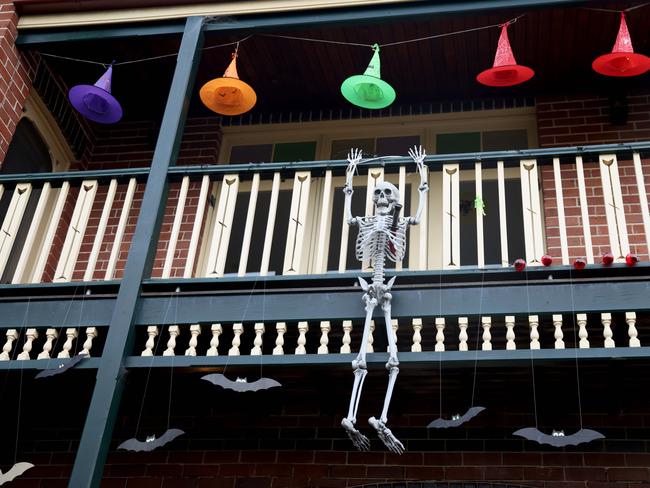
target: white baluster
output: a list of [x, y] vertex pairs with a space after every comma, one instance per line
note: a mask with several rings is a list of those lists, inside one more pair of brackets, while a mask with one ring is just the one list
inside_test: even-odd
[[611, 328], [611, 313], [601, 313], [601, 322], [603, 326], [604, 348], [615, 348], [615, 342], [612, 337], [613, 337], [613, 332]]
[[505, 316], [506, 333], [506, 337], [507, 341], [506, 346], [506, 350], [516, 350], [515, 335], [514, 329], [515, 323], [515, 316]]
[[468, 343], [467, 345], [468, 337], [467, 331], [468, 325], [468, 317], [459, 317], [458, 322], [460, 331], [459, 334], [459, 351], [468, 351]]
[[284, 355], [284, 348], [283, 350], [284, 343], [284, 334], [286, 333], [287, 327], [285, 322], [277, 322], [276, 327], [277, 335], [275, 343], [276, 345], [273, 350], [273, 355]]
[[233, 323], [233, 331], [234, 335], [232, 341], [232, 345], [228, 352], [228, 356], [239, 356], [240, 354], [241, 337], [240, 337], [243, 332], [243, 323]]
[[147, 332], [148, 338], [145, 344], [145, 349], [142, 351], [141, 356], [149, 357], [153, 356], [153, 350], [155, 346], [155, 338], [159, 335], [159, 330], [158, 326], [147, 326]]
[[70, 358], [70, 352], [73, 346], [73, 342], [78, 336], [78, 332], [76, 328], [66, 328], [66, 340], [64, 344], [62, 349], [57, 356], [59, 358]]
[[300, 321], [298, 325], [299, 336], [297, 340], [297, 346], [295, 350], [295, 354], [306, 354], [306, 347], [305, 349], [306, 341], [306, 334], [309, 328], [308, 322], [304, 321]]
[[482, 317], [481, 319], [483, 331], [482, 340], [483, 338], [482, 350], [488, 351], [492, 350], [491, 337], [491, 317], [487, 316], [488, 317]]
[[589, 348], [590, 346], [588, 339], [588, 332], [586, 327], [587, 323], [587, 314], [577, 314], [577, 323], [579, 328], [578, 333], [579, 339], [580, 337], [579, 344], [579, 348]]
[[563, 340], [563, 336], [562, 327], [563, 319], [561, 314], [557, 314], [552, 316], [553, 324], [554, 328], [554, 335], [555, 341], [554, 345], [555, 349], [565, 349], [565, 344]]
[[170, 337], [167, 343], [167, 349], [163, 352], [163, 356], [175, 356], [176, 338], [180, 334], [180, 330], [178, 325], [173, 325], [168, 327], [168, 331]]
[[185, 352], [185, 356], [197, 356], [196, 348], [198, 344], [198, 337], [201, 332], [201, 324], [191, 324], [190, 327], [190, 331], [191, 337], [189, 341], [188, 347]]
[[537, 315], [532, 315], [528, 317], [529, 321], [530, 335], [530, 349], [535, 350], [540, 349], [540, 345], [539, 338], [540, 337], [538, 329], [539, 324], [539, 320]]
[[626, 318], [626, 322], [628, 325], [629, 347], [640, 347], [641, 345], [639, 339], [637, 338], [638, 334], [636, 327], [636, 312], [626, 312], [625, 316]]
[[351, 346], [350, 348], [351, 340], [351, 332], [353, 328], [352, 320], [345, 320], [342, 322], [343, 334], [342, 341], [342, 345], [340, 349], [340, 353], [351, 353]]
[[223, 331], [221, 324], [212, 324], [211, 327], [212, 337], [210, 343], [210, 348], [206, 351], [206, 356], [218, 356], [219, 337]]
[[439, 318], [441, 317], [435, 319], [435, 326], [437, 331], [436, 336], [436, 342], [434, 350], [437, 352], [445, 351], [444, 336], [445, 322], [445, 318]]
[[[393, 336], [396, 345], [397, 347], [397, 340], [398, 324], [398, 320], [396, 319], [391, 319], [391, 325]], [[388, 345], [387, 347], [387, 352], [390, 352]]]
[[321, 321], [320, 326], [321, 332], [320, 345], [318, 349], [318, 354], [328, 354], [328, 346], [329, 340], [328, 335], [331, 329], [330, 321]]
[[422, 352], [421, 340], [422, 342], [421, 332], [423, 325], [421, 318], [412, 318], [413, 336], [413, 343], [411, 347], [411, 352]]
[[2, 349], [2, 353], [0, 353], [0, 361], [10, 360], [11, 356], [11, 351], [13, 346], [13, 342], [17, 340], [20, 334], [16, 329], [8, 329], [6, 332], [6, 342]]
[[375, 330], [375, 322], [376, 321], [372, 320], [370, 326], [370, 328], [368, 338], [368, 342], [366, 346], [366, 350], [369, 354], [370, 353], [374, 352], [374, 346], [373, 348], [374, 339], [373, 334]]
[[90, 357], [90, 353], [93, 345], [93, 340], [98, 336], [98, 332], [96, 327], [86, 327], [86, 339], [83, 345], [83, 348], [80, 354], [84, 354], [88, 357]]
[[53, 345], [53, 341], [58, 338], [58, 333], [56, 329], [52, 328], [48, 328], [46, 331], [46, 341], [43, 347], [42, 352], [38, 354], [37, 359], [46, 359], [50, 358], [50, 353], [52, 349]]
[[30, 360], [30, 353], [32, 349], [33, 345], [33, 341], [38, 338], [38, 331], [34, 328], [28, 328], [26, 332], [26, 339], [22, 352], [18, 355], [17, 360]]
[[263, 335], [265, 331], [265, 327], [264, 323], [255, 323], [254, 327], [255, 337], [253, 342], [254, 346], [251, 350], [250, 355], [262, 355]]

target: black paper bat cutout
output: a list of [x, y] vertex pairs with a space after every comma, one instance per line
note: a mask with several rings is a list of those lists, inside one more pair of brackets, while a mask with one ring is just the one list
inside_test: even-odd
[[581, 429], [570, 435], [564, 435], [564, 431], [554, 431], [551, 435], [542, 433], [537, 428], [531, 427], [518, 430], [512, 434], [537, 442], [540, 444], [546, 444], [555, 447], [561, 447], [590, 442], [594, 440], [606, 438], [603, 434], [591, 429]]
[[439, 418], [431, 422], [427, 427], [430, 428], [444, 429], [445, 428], [457, 427], [470, 420], [473, 418], [485, 409], [485, 407], [478, 406], [469, 408], [466, 413], [461, 416], [453, 416], [450, 420]]
[[275, 380], [263, 377], [255, 381], [249, 383], [245, 378], [238, 378], [234, 381], [230, 380], [223, 375], [215, 373], [203, 376], [201, 379], [222, 387], [225, 389], [230, 389], [234, 391], [241, 392], [256, 391], [281, 386], [281, 384]]
[[121, 449], [136, 452], [147, 451], [151, 451], [159, 447], [161, 447], [170, 442], [179, 436], [185, 434], [185, 432], [179, 429], [168, 429], [161, 437], [157, 438], [154, 436], [150, 436], [144, 441], [140, 441], [136, 438], [132, 438], [125, 441], [118, 446], [118, 449]]
[[56, 366], [51, 368], [46, 369], [37, 374], [35, 378], [43, 378], [61, 374], [72, 368], [82, 361], [88, 358], [88, 355], [84, 353], [81, 353], [74, 356], [65, 362], [62, 362]]
[[15, 464], [5, 473], [0, 472], [0, 485], [9, 482], [13, 480], [17, 477], [21, 475], [26, 471], [34, 466], [33, 464], [26, 462], [20, 462]]

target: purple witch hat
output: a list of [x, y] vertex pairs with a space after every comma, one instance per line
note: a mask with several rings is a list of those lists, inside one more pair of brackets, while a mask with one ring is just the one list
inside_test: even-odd
[[77, 85], [71, 88], [69, 92], [69, 100], [76, 109], [78, 111], [87, 118], [96, 122], [104, 124], [111, 124], [120, 120], [122, 116], [123, 112], [119, 103], [111, 94], [112, 65], [107, 70], [94, 85]]

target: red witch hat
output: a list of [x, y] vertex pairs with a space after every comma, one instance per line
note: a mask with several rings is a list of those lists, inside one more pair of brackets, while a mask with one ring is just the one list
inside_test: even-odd
[[625, 14], [621, 11], [621, 20], [617, 38], [611, 53], [600, 56], [593, 61], [592, 68], [597, 72], [603, 75], [621, 77], [636, 76], [644, 73], [650, 69], [650, 58], [644, 55], [634, 52], [630, 35], [625, 19]]
[[493, 67], [482, 72], [477, 77], [477, 81], [483, 85], [499, 87], [516, 85], [525, 82], [534, 76], [534, 71], [530, 68], [516, 63], [508, 37], [507, 31], [508, 23], [502, 25], [502, 28], [494, 61]]

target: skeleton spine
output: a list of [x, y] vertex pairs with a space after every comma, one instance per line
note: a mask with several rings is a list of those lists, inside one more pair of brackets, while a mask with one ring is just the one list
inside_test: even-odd
[[[374, 270], [373, 273], [373, 285], [380, 285], [384, 283], [385, 261], [386, 256], [387, 236], [385, 232], [379, 232], [378, 237], [377, 244], [374, 250], [373, 263]], [[378, 223], [382, 224], [382, 227], [387, 228], [388, 221], [386, 217], [382, 216], [378, 216]]]

